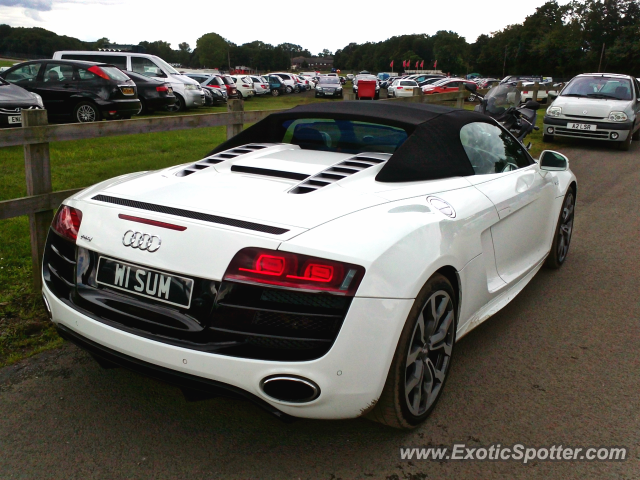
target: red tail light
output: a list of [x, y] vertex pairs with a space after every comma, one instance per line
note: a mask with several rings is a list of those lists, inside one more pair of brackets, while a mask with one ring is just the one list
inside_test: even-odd
[[522, 91], [522, 94], [528, 94], [528, 91]]
[[157, 86], [156, 89], [159, 92], [168, 92], [168, 87], [166, 86]]
[[110, 80], [110, 77], [99, 67], [94, 65], [94, 66], [89, 67], [87, 70], [92, 73], [104, 79], [109, 80]]
[[250, 85], [243, 84], [243, 87], [248, 88], [250, 88]]
[[52, 228], [62, 236], [71, 241], [76, 242], [78, 233], [82, 219], [82, 213], [80, 210], [64, 205], [62, 205], [57, 212], [52, 224]]
[[270, 285], [285, 288], [327, 292], [347, 296], [354, 296], [357, 289], [365, 273], [365, 269], [361, 266], [285, 252], [250, 247], [244, 249], [237, 253], [231, 262], [224, 276], [224, 280]]
[[395, 88], [398, 90], [403, 89], [403, 87], [399, 86]]

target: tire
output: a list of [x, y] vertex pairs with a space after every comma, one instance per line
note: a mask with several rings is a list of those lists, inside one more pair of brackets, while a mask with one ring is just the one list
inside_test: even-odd
[[274, 89], [272, 90], [271, 91], [271, 95], [274, 97], [276, 97], [280, 95], [280, 94], [279, 90], [275, 89]]
[[82, 101], [74, 106], [72, 117], [74, 122], [81, 123], [88, 123], [102, 120], [100, 112], [98, 108], [94, 103], [86, 101]]
[[293, 88], [290, 86], [286, 86], [286, 90], [285, 88], [286, 93], [291, 94], [293, 92]]
[[238, 97], [236, 98], [240, 99], [244, 99], [244, 97], [241, 91], [237, 90], [237, 95]]
[[299, 85], [296, 85], [294, 91], [296, 93], [300, 93], [300, 89]]
[[140, 109], [136, 114], [137, 115], [141, 115], [147, 113], [148, 109], [145, 101], [143, 98], [139, 98], [141, 104], [141, 108]]
[[132, 115], [128, 114], [130, 115], [121, 115], [120, 119], [125, 120], [130, 120], [132, 116]]
[[626, 140], [619, 142], [618, 146], [619, 150], [624, 151], [628, 151], [630, 148], [632, 141], [632, 137], [631, 130], [627, 136]]
[[543, 142], [548, 143], [552, 143], [554, 140], [554, 135], [543, 134]]
[[[443, 275], [436, 273], [425, 284], [418, 295], [401, 334], [382, 393], [375, 407], [366, 417], [372, 420], [393, 427], [403, 429], [415, 428], [426, 419], [433, 410], [442, 393], [450, 368], [455, 340], [457, 303], [452, 285]], [[430, 389], [428, 395], [424, 395], [425, 389]]]
[[545, 267], [552, 269], [559, 269], [564, 263], [568, 254], [573, 228], [573, 223], [575, 211], [575, 191], [571, 187], [565, 196], [554, 234], [554, 237], [549, 255], [545, 262]]
[[187, 110], [186, 105], [184, 98], [180, 95], [179, 94], [175, 94], [176, 98], [175, 109], [174, 111], [179, 112]]

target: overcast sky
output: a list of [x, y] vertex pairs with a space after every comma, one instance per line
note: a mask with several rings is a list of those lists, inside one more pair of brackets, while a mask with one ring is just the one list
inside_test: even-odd
[[212, 2], [149, 0], [0, 0], [0, 22], [16, 27], [41, 27], [62, 35], [68, 35], [88, 42], [104, 37], [121, 44], [136, 44], [144, 40], [150, 41], [161, 40], [170, 42], [175, 50], [184, 40], [194, 49], [199, 36], [209, 32], [214, 32], [237, 44], [259, 40], [275, 45], [285, 42], [298, 44], [315, 54], [326, 48], [334, 52], [352, 42], [360, 43], [381, 41], [396, 35], [420, 33], [434, 34], [439, 30], [452, 30], [463, 36], [471, 44], [480, 34], [498, 31], [508, 25], [521, 22], [545, 1], [493, 0], [489, 3], [475, 0], [431, 0], [427, 2], [402, 2], [371, 0], [349, 0], [337, 3], [308, 0], [283, 3], [266, 0], [244, 0]]

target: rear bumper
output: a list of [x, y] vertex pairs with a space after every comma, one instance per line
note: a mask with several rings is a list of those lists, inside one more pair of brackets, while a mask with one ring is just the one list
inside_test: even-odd
[[93, 356], [138, 373], [176, 386], [184, 390], [199, 392], [209, 397], [220, 396], [248, 400], [284, 421], [289, 421], [293, 419], [267, 403], [263, 400], [245, 391], [226, 384], [168, 369], [124, 354], [106, 347], [98, 343], [94, 342], [63, 325], [57, 325], [57, 331], [61, 337], [73, 343]]
[[[393, 299], [354, 298], [336, 341], [327, 354], [315, 360], [298, 362], [260, 360], [227, 356], [189, 349], [148, 339], [100, 322], [80, 312], [54, 295], [45, 283], [43, 294], [50, 305], [52, 320], [65, 336], [97, 355], [155, 378], [168, 377], [170, 382], [198, 390], [221, 389], [228, 395], [246, 398], [272, 412], [276, 410], [295, 417], [326, 419], [354, 418], [359, 416], [377, 401], [384, 385], [401, 330], [413, 304], [413, 300]], [[266, 396], [259, 386], [264, 377], [278, 374], [299, 376], [312, 380], [320, 387], [321, 395], [310, 403], [294, 404], [278, 401]]]
[[[115, 100], [98, 102], [102, 115], [106, 117], [114, 116], [131, 115], [137, 114], [141, 107], [140, 99], [124, 99], [120, 100]], [[110, 112], [115, 112], [115, 114], [110, 114]]]
[[158, 98], [144, 99], [148, 107], [154, 110], [161, 110], [169, 108], [175, 105], [177, 100], [175, 96], [170, 97], [162, 97]]
[[[633, 122], [620, 122], [620, 123], [592, 121], [588, 119], [561, 119], [545, 116], [543, 123], [543, 132], [548, 135], [575, 138], [583, 138], [608, 141], [625, 141], [630, 134], [632, 134]], [[580, 130], [576, 130], [567, 128], [568, 123], [580, 123], [596, 125], [596, 131]]]

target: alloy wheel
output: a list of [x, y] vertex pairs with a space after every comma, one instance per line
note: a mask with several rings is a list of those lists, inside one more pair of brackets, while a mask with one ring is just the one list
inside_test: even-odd
[[427, 412], [437, 398], [443, 386], [451, 361], [451, 356], [454, 339], [455, 314], [452, 299], [446, 291], [440, 290], [431, 295], [425, 304], [416, 322], [409, 346], [405, 368], [405, 399], [407, 407], [412, 415], [419, 416]]
[[570, 244], [573, 226], [574, 214], [574, 197], [572, 192], [569, 192], [566, 197], [561, 215], [560, 226], [558, 229], [558, 260], [561, 264], [567, 256]]
[[92, 106], [88, 105], [81, 105], [78, 109], [77, 113], [77, 117], [78, 121], [82, 123], [89, 122], [94, 122], [96, 119], [96, 111]]

